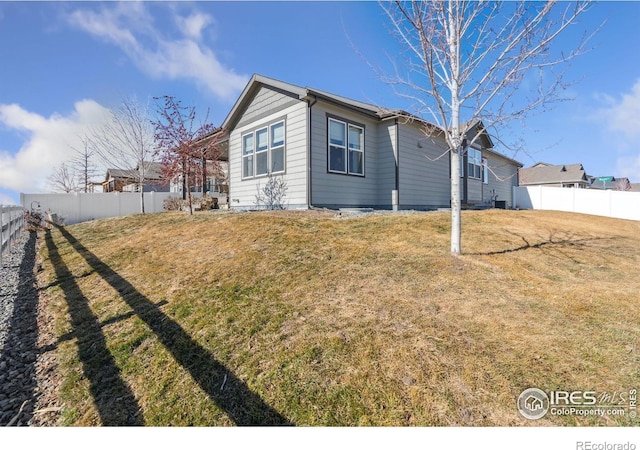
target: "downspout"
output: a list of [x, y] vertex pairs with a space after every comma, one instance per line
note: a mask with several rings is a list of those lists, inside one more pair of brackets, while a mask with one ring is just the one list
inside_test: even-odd
[[307, 209], [313, 209], [312, 200], [312, 157], [311, 153], [312, 145], [312, 107], [318, 102], [317, 96], [313, 95], [313, 101], [307, 101], [308, 106], [307, 113], [307, 156], [308, 166], [307, 189]]
[[399, 173], [400, 175], [399, 166], [399, 159], [400, 155], [399, 152], [400, 148], [399, 143], [400, 143], [399, 134], [399, 127], [398, 118], [395, 118], [395, 180], [395, 204], [392, 200], [392, 210], [398, 210], [400, 205], [399, 190], [400, 185], [399, 182]]

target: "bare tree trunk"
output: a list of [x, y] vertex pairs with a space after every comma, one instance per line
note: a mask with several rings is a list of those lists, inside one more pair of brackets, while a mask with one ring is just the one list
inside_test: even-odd
[[186, 183], [187, 192], [188, 200], [189, 214], [192, 215], [193, 213], [192, 201], [192, 197], [190, 187], [188, 183]]
[[187, 199], [187, 182], [186, 167], [186, 163], [187, 165], [186, 159], [183, 159], [182, 166], [182, 199], [185, 200]]
[[205, 195], [207, 180], [206, 160], [206, 156], [203, 152], [202, 161], [202, 193], [203, 197]]
[[449, 29], [447, 34], [450, 57], [451, 73], [451, 126], [452, 153], [451, 157], [452, 165], [451, 190], [451, 254], [455, 256], [462, 254], [461, 245], [461, 206], [460, 183], [460, 160], [463, 155], [463, 151], [460, 131], [460, 109], [461, 105], [459, 96], [460, 54], [459, 18], [456, 4], [449, 3], [448, 27]]

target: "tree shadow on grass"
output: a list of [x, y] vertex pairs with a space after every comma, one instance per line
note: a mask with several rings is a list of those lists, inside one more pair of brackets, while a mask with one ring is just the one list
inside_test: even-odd
[[582, 238], [569, 234], [562, 236], [557, 236], [558, 233], [550, 230], [548, 238], [540, 237], [539, 242], [531, 243], [529, 239], [516, 233], [507, 231], [509, 233], [521, 239], [525, 244], [516, 247], [494, 251], [469, 253], [469, 255], [478, 256], [487, 256], [513, 253], [533, 249], [538, 249], [543, 251], [551, 249], [559, 253], [561, 257], [575, 261], [575, 259], [566, 254], [562, 249], [571, 248], [582, 248], [593, 242], [605, 240], [605, 238], [592, 237]]
[[141, 409], [131, 389], [122, 378], [120, 371], [112, 355], [106, 347], [106, 341], [101, 324], [89, 306], [88, 300], [83, 294], [77, 283], [75, 278], [61, 257], [49, 231], [47, 231], [45, 237], [50, 260], [54, 268], [59, 285], [63, 291], [67, 304], [73, 330], [64, 340], [75, 337], [77, 341], [78, 353], [83, 368], [83, 372], [90, 384], [90, 390], [103, 425], [108, 426], [123, 426], [144, 425]]
[[195, 342], [181, 326], [160, 310], [158, 306], [136, 290], [134, 286], [103, 262], [85, 247], [70, 233], [63, 227], [58, 227], [63, 236], [99, 275], [116, 290], [137, 316], [155, 333], [159, 340], [181, 366], [185, 368], [216, 405], [221, 408], [236, 425], [250, 426], [269, 425], [294, 425], [271, 407], [259, 396], [250, 390], [248, 386], [208, 352], [205, 348]]

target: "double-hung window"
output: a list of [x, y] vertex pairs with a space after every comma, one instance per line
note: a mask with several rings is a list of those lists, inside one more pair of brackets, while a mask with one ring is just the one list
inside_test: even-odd
[[278, 173], [284, 171], [285, 161], [285, 137], [284, 130], [285, 132], [284, 122], [279, 122], [270, 126], [270, 144], [271, 166], [271, 173]]
[[471, 178], [482, 179], [482, 152], [473, 148], [469, 148], [467, 152], [468, 173], [468, 177]]
[[243, 178], [248, 178], [254, 176], [254, 134], [253, 133], [242, 136], [242, 170]]
[[331, 118], [328, 120], [328, 168], [329, 172], [353, 175], [364, 176], [364, 128], [350, 123]]
[[284, 172], [285, 168], [285, 121], [280, 121], [242, 135], [242, 178], [249, 178]]
[[268, 130], [269, 129], [266, 128], [255, 131], [256, 141], [256, 145], [255, 154], [256, 158], [255, 173], [256, 176], [262, 175], [266, 175], [268, 172]]

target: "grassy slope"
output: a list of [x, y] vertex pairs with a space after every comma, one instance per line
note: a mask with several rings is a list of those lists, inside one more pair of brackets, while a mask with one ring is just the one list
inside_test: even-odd
[[[66, 405], [60, 424], [73, 425], [143, 423], [147, 425], [210, 425], [276, 423], [283, 418], [297, 425], [511, 425], [632, 424], [629, 418], [548, 417], [532, 423], [520, 418], [514, 402], [524, 388], [623, 391], [638, 386], [640, 223], [564, 213], [533, 211], [487, 211], [463, 213], [463, 257], [448, 256], [449, 217], [445, 214], [396, 215], [337, 220], [323, 213], [263, 213], [187, 216], [169, 213], [98, 221], [51, 231], [41, 252], [45, 260], [42, 280], [60, 339], [58, 358], [65, 380], [59, 394]], [[126, 402], [140, 413], [123, 418]], [[104, 366], [111, 375], [97, 375]]]

